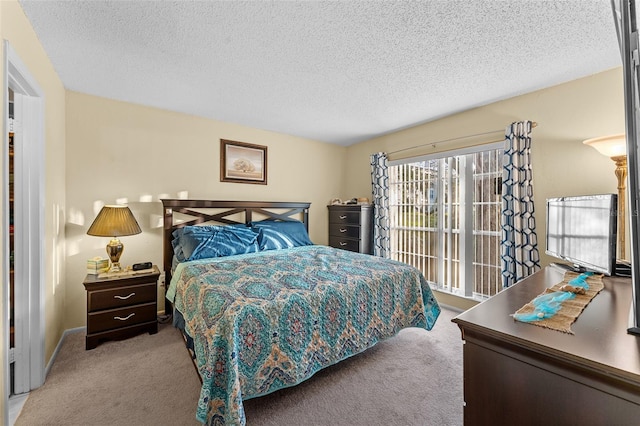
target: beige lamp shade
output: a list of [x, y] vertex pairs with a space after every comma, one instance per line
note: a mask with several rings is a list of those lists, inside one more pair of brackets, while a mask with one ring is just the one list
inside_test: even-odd
[[626, 139], [625, 134], [615, 134], [617, 135], [612, 135], [585, 140], [583, 143], [594, 148], [603, 155], [612, 158], [626, 155]]
[[127, 206], [117, 205], [108, 205], [103, 207], [86, 233], [93, 236], [110, 237], [127, 236], [141, 233], [141, 230], [135, 218], [130, 210]]
[[612, 135], [585, 140], [583, 143], [594, 148], [603, 155], [609, 157], [614, 161], [616, 166], [615, 173], [618, 183], [618, 209], [617, 232], [617, 254], [619, 259], [626, 259], [626, 202], [625, 198], [627, 170], [626, 143], [626, 139], [625, 134]]
[[141, 233], [141, 230], [135, 218], [130, 210], [127, 206], [115, 205], [107, 205], [102, 208], [87, 232], [88, 235], [104, 237], [113, 237], [106, 247], [106, 249], [111, 261], [110, 273], [116, 273], [122, 271], [119, 261], [123, 251], [123, 244], [119, 241], [117, 237], [122, 236], [127, 236]]

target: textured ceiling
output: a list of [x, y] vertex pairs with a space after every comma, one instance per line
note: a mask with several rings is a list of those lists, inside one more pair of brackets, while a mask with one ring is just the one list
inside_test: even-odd
[[343, 145], [347, 145], [464, 110], [621, 66], [610, 0], [410, 1], [208, 1], [19, 1], [66, 88], [75, 91]]

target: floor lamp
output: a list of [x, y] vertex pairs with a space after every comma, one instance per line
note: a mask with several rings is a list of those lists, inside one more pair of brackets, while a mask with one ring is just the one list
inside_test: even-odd
[[618, 202], [618, 216], [617, 231], [618, 239], [617, 243], [618, 247], [618, 259], [626, 259], [626, 232], [625, 228], [626, 206], [625, 200], [627, 169], [626, 142], [625, 134], [614, 135], [584, 140], [584, 144], [592, 147], [602, 154], [612, 159], [616, 164], [615, 174], [617, 178]]

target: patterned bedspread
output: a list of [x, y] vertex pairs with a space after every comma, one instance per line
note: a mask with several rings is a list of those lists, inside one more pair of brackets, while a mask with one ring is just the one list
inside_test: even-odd
[[323, 246], [305, 246], [291, 249], [269, 251], [183, 263], [175, 271], [167, 296], [184, 318], [186, 333], [193, 338], [197, 366], [203, 382], [196, 418], [206, 424], [246, 424], [242, 401], [300, 383], [321, 369], [360, 352], [408, 327], [432, 328], [441, 310], [420, 271], [403, 263]]

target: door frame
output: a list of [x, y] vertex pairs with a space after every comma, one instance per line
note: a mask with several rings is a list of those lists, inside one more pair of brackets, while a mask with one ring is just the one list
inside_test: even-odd
[[[20, 332], [25, 347], [15, 354], [16, 360], [20, 357], [26, 372], [22, 379], [22, 392], [37, 388], [44, 383], [45, 373], [44, 353], [45, 347], [45, 339], [44, 254], [44, 93], [27, 67], [7, 40], [4, 40], [3, 100], [6, 112], [3, 116], [3, 166], [4, 182], [8, 182], [8, 88], [11, 88], [15, 96], [24, 96], [22, 111], [15, 110], [15, 114], [20, 114], [21, 125], [19, 129], [22, 133], [20, 140], [29, 142], [21, 146], [23, 159], [15, 158], [23, 164], [21, 176], [23, 196], [20, 205], [15, 207], [23, 219], [24, 230], [14, 237], [20, 239], [21, 252], [16, 253], [16, 258], [23, 257], [22, 278], [28, 285], [21, 294], [15, 293], [15, 304], [20, 310], [20, 324], [15, 323], [16, 343]], [[9, 285], [3, 285], [2, 311], [3, 321], [2, 337], [3, 341], [4, 371], [5, 407], [8, 407], [8, 399], [10, 394], [9, 347]], [[3, 283], [9, 283], [9, 240], [7, 232], [3, 232], [2, 242], [5, 254], [2, 258]], [[9, 194], [6, 186], [2, 189], [3, 229], [9, 230]], [[8, 422], [8, 410], [5, 410], [5, 421]], [[16, 321], [18, 316], [16, 308]]]

